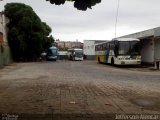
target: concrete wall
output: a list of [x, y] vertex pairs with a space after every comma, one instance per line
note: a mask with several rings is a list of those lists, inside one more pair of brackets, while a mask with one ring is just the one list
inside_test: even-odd
[[3, 35], [3, 42], [7, 42], [7, 29], [6, 24], [7, 24], [9, 20], [5, 17], [3, 13], [0, 13], [0, 31]]
[[84, 59], [89, 60], [95, 60], [95, 41], [89, 40], [84, 40], [83, 54], [85, 55], [84, 58]]
[[145, 39], [141, 40], [142, 44], [142, 48], [141, 52], [142, 62], [147, 63], [154, 63], [154, 40], [150, 39]]
[[89, 55], [95, 55], [95, 41], [89, 40], [84, 40], [83, 52], [86, 56]]
[[10, 64], [12, 62], [10, 50], [9, 46], [4, 44], [0, 44], [0, 67], [2, 67], [2, 66]]
[[1, 32], [0, 41], [0, 67], [2, 67], [2, 66], [10, 64], [12, 62], [10, 49], [7, 42], [7, 34], [6, 30], [7, 32], [6, 24], [8, 21], [8, 20], [4, 15], [4, 14], [0, 12], [0, 34]]

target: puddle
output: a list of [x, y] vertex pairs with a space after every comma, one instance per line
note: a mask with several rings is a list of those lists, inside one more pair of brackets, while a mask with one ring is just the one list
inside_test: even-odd
[[147, 109], [147, 108], [149, 109], [152, 108], [150, 109], [154, 109], [158, 110], [156, 109], [160, 110], [160, 100], [157, 98], [145, 97], [141, 98], [143, 97], [139, 98], [132, 99], [130, 100], [132, 104], [134, 104], [138, 106], [140, 106]]
[[134, 103], [140, 106], [147, 107], [151, 107], [155, 105], [156, 103], [156, 101], [152, 101], [148, 99], [144, 99], [140, 98], [142, 99], [136, 99], [132, 101]]

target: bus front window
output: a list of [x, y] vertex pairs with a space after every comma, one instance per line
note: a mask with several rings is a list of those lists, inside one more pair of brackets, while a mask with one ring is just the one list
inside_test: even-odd
[[57, 54], [57, 50], [52, 49], [52, 51], [51, 49], [52, 56], [56, 56]]
[[132, 55], [140, 55], [140, 42], [134, 41], [133, 40], [130, 44], [131, 46], [131, 50], [130, 51]]
[[128, 55], [130, 50], [130, 46], [129, 42], [123, 41], [125, 42], [119, 42], [119, 55]]
[[75, 53], [75, 57], [83, 57], [83, 52], [79, 51], [76, 51]]

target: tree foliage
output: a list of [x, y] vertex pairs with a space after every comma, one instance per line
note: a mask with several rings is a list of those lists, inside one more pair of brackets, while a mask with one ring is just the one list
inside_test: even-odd
[[81, 10], [86, 11], [88, 7], [89, 8], [91, 9], [92, 6], [96, 5], [96, 4], [101, 2], [101, 0], [45, 0], [48, 1], [52, 4], [59, 5], [66, 3], [65, 2], [65, 1], [69, 1], [74, 2], [74, 7], [78, 9], [79, 10]]
[[27, 60], [28, 61], [37, 59], [44, 50], [48, 48], [47, 47], [51, 45], [52, 42], [54, 42], [54, 40], [52, 36], [49, 36], [50, 32], [51, 34], [51, 29], [46, 23], [41, 21], [41, 20], [33, 10], [30, 6], [24, 4], [18, 3], [9, 3], [5, 5], [5, 15], [9, 18], [8, 29], [8, 41], [11, 48], [13, 59], [17, 61], [23, 60]]

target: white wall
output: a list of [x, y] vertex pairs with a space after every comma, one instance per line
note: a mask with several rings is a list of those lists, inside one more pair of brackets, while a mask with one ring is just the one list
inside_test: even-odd
[[6, 24], [9, 20], [4, 16], [5, 15], [0, 13], [0, 32], [4, 33], [3, 34], [3, 38], [4, 42], [7, 42], [7, 33], [6, 30], [7, 32], [6, 28]]
[[95, 55], [95, 41], [89, 40], [84, 40], [83, 49], [84, 54], [87, 55]]
[[0, 32], [4, 33], [3, 32], [3, 28], [2, 30], [3, 26], [2, 22], [3, 23], [2, 21], [3, 19], [2, 20], [2, 15], [0, 13]]
[[141, 51], [142, 61], [143, 62], [149, 63], [153, 63], [154, 61], [154, 40], [150, 40], [152, 39], [148, 40], [143, 40], [143, 46]]

